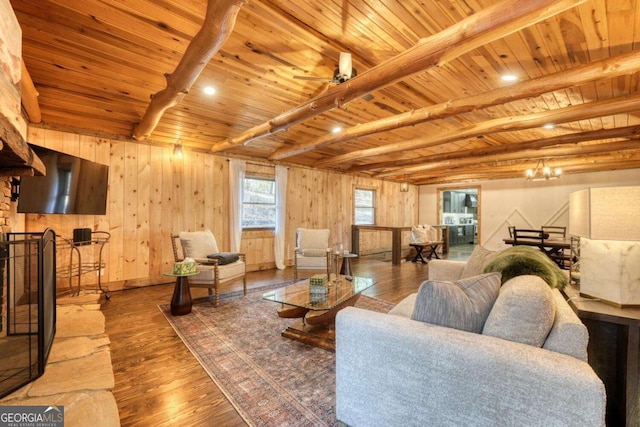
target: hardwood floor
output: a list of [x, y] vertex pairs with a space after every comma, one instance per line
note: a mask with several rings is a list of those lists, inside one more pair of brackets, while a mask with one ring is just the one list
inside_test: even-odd
[[[246, 426], [243, 420], [178, 337], [156, 305], [170, 302], [174, 285], [166, 284], [113, 292], [110, 300], [103, 303], [102, 310], [106, 317], [106, 331], [111, 341], [111, 354], [115, 378], [114, 394], [119, 408], [122, 426]], [[421, 282], [427, 278], [428, 265], [406, 262], [399, 266], [394, 266], [378, 257], [366, 257], [351, 261], [353, 274], [376, 278], [377, 283], [363, 294], [397, 303], [407, 295], [417, 290]], [[249, 289], [293, 279], [293, 270], [288, 267], [285, 271], [271, 270], [249, 273], [247, 283]], [[206, 289], [191, 289], [194, 298], [206, 296]], [[236, 288], [241, 291], [241, 281]]]

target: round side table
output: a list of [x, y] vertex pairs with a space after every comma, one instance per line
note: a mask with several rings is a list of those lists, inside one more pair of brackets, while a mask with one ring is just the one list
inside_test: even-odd
[[190, 313], [192, 309], [192, 299], [189, 287], [188, 277], [199, 274], [199, 272], [194, 272], [196, 273], [184, 274], [163, 273], [166, 276], [176, 277], [176, 281], [173, 294], [170, 305], [171, 309], [171, 315], [176, 316], [185, 315]]
[[350, 259], [353, 258], [357, 258], [358, 256], [357, 254], [349, 253], [345, 253], [340, 255], [343, 259], [341, 269], [339, 274], [344, 275], [347, 280], [351, 280], [352, 278], [351, 268], [350, 263]]

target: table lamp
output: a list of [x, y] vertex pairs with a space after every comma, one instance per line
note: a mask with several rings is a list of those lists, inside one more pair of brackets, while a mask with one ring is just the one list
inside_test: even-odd
[[569, 207], [569, 234], [580, 237], [580, 293], [585, 296], [597, 298], [604, 302], [620, 307], [640, 307], [640, 222], [637, 217], [640, 212], [640, 186], [591, 188], [571, 193]]

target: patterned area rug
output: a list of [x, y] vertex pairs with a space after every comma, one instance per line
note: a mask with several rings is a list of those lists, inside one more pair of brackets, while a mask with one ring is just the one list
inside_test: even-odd
[[[174, 317], [170, 315], [169, 304], [159, 305], [160, 309], [182, 340], [247, 423], [252, 426], [332, 426], [336, 424], [335, 411], [335, 354], [331, 352], [282, 337], [280, 333], [295, 319], [280, 319], [276, 312], [278, 304], [260, 299], [263, 292], [275, 287], [282, 287], [286, 284], [253, 290], [245, 297], [234, 295], [222, 295], [221, 305], [216, 309], [206, 300], [195, 301], [190, 315]], [[394, 304], [362, 295], [357, 302], [357, 307], [383, 312], [390, 310]]]

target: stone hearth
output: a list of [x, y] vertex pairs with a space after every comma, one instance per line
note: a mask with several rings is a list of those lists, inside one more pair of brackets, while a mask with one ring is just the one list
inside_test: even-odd
[[65, 424], [71, 426], [99, 425], [105, 427], [120, 426], [118, 408], [112, 392], [114, 385], [114, 378], [110, 354], [109, 339], [105, 332], [105, 319], [100, 309], [99, 294], [91, 294], [71, 298], [59, 299], [57, 303], [57, 330], [44, 375], [38, 379], [1, 400], [0, 405], [31, 405], [64, 406]]

